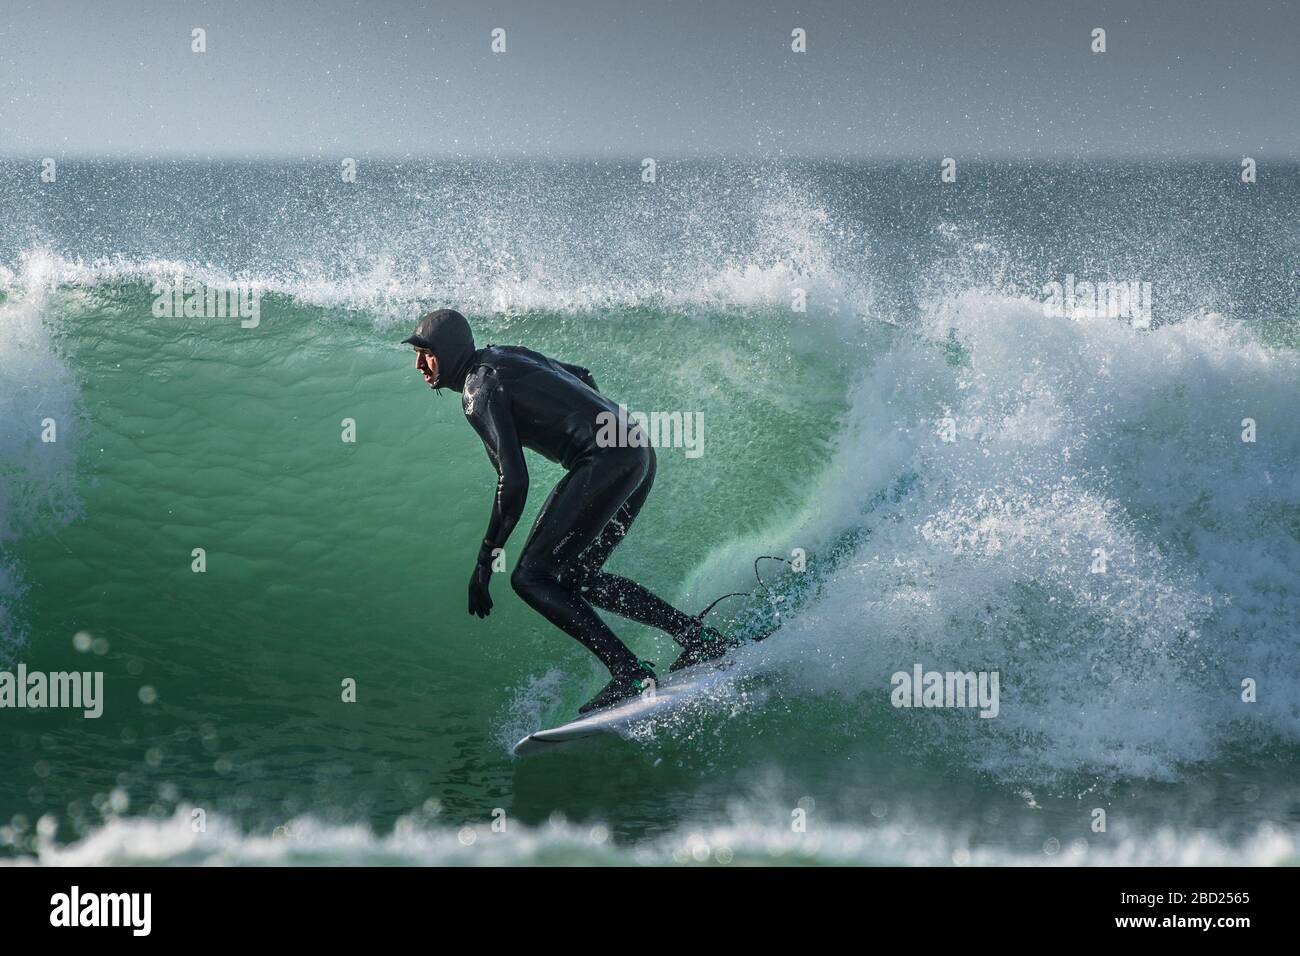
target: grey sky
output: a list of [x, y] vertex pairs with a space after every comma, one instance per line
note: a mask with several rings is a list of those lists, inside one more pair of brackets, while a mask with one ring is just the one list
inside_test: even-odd
[[[742, 2], [738, 0], [354, 0], [6, 0], [0, 8], [0, 155], [669, 156], [715, 153], [797, 156], [1299, 156], [1300, 2], [1241, 2], [1050, 0], [896, 0], [892, 2]], [[1096, 56], [1088, 50], [1092, 27], [1106, 28], [1108, 52]], [[190, 52], [190, 30], [206, 28], [208, 52]], [[807, 30], [808, 53], [790, 52], [790, 31]], [[490, 52], [490, 31], [506, 29], [507, 53]]]

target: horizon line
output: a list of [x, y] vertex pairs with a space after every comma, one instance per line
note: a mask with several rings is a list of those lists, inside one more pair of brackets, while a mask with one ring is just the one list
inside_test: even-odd
[[724, 151], [660, 153], [656, 155], [581, 153], [532, 154], [525, 152], [493, 153], [395, 153], [386, 151], [341, 153], [333, 156], [287, 152], [241, 153], [196, 153], [180, 152], [144, 153], [67, 151], [31, 152], [0, 152], [0, 162], [38, 162], [50, 158], [79, 162], [108, 161], [150, 163], [193, 162], [308, 163], [326, 162], [336, 164], [346, 159], [387, 164], [426, 162], [432, 163], [483, 162], [519, 163], [524, 162], [639, 164], [651, 157], [657, 164], [702, 161], [818, 163], [871, 162], [887, 163], [938, 162], [951, 157], [960, 162], [1005, 163], [1049, 162], [1062, 164], [1077, 163], [1238, 163], [1246, 158], [1297, 163], [1300, 158], [1289, 156], [1278, 157], [1263, 149], [1251, 152], [1190, 152], [1172, 156], [1166, 151], [1115, 153], [1110, 151], [1076, 156], [1065, 152], [1008, 153], [980, 152], [964, 155], [954, 151], [788, 154], [733, 153]]

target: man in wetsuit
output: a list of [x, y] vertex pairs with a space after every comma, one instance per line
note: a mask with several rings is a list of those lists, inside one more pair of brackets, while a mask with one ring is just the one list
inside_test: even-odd
[[523, 448], [534, 450], [568, 470], [543, 505], [511, 576], [512, 588], [533, 609], [592, 651], [611, 672], [611, 682], [579, 712], [605, 707], [640, 693], [655, 676], [648, 663], [639, 661], [593, 609], [600, 608], [665, 631], [684, 648], [670, 670], [719, 657], [727, 649], [723, 636], [697, 619], [679, 611], [637, 583], [602, 570], [610, 554], [627, 533], [652, 487], [657, 457], [634, 422], [627, 422], [627, 434], [642, 443], [632, 447], [603, 447], [596, 441], [602, 412], [618, 418], [622, 410], [600, 393], [590, 371], [521, 347], [491, 345], [476, 350], [468, 322], [459, 312], [443, 309], [421, 317], [413, 334], [402, 342], [416, 349], [416, 365], [431, 388], [461, 391], [464, 414], [482, 440], [499, 478], [491, 514], [469, 587], [469, 614], [486, 617], [493, 606], [489, 591], [493, 557], [503, 548], [521, 515], [530, 483]]

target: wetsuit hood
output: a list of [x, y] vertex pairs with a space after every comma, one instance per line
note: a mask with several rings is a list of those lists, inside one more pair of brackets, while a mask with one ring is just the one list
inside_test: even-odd
[[403, 344], [409, 344], [432, 351], [437, 360], [438, 374], [432, 386], [436, 389], [445, 388], [461, 391], [475, 352], [473, 334], [465, 317], [455, 310], [443, 309], [425, 315], [419, 321], [412, 335], [403, 340]]

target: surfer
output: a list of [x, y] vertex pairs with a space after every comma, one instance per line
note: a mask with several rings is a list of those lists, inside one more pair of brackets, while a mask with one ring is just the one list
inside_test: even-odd
[[[625, 414], [600, 392], [588, 368], [555, 360], [524, 347], [490, 345], [476, 350], [471, 328], [461, 313], [445, 308], [423, 316], [404, 343], [414, 346], [417, 366], [430, 388], [461, 392], [464, 414], [481, 439], [498, 478], [490, 519], [469, 584], [468, 613], [484, 619], [494, 606], [489, 593], [493, 559], [502, 551], [523, 510], [530, 483], [523, 448], [530, 448], [567, 469], [543, 505], [511, 575], [512, 588], [529, 606], [593, 652], [610, 671], [611, 681], [578, 711], [583, 712], [605, 707], [640, 693], [656, 677], [649, 662], [639, 661], [595, 611], [596, 607], [665, 631], [683, 647], [670, 671], [720, 657], [728, 647], [721, 633], [675, 608], [638, 583], [602, 570], [610, 554], [626, 535], [651, 490], [657, 459], [648, 442], [607, 448], [597, 441], [599, 417]], [[635, 423], [628, 423], [628, 432], [639, 442], [645, 438]]]

